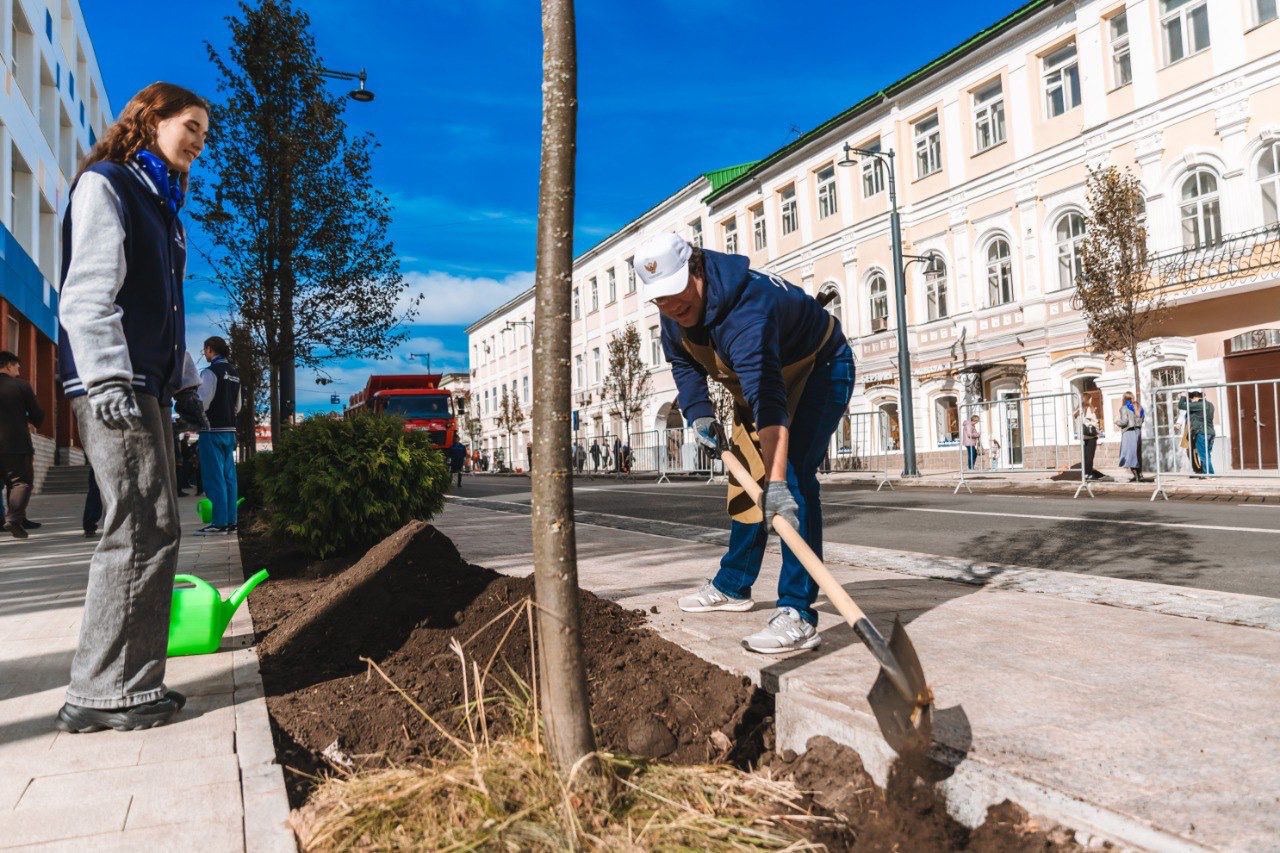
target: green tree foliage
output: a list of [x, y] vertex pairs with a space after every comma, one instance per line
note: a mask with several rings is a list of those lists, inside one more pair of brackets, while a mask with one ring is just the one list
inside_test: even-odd
[[273, 534], [297, 542], [308, 554], [321, 558], [371, 546], [413, 519], [430, 519], [442, 509], [450, 475], [442, 454], [430, 447], [426, 431], [405, 431], [403, 419], [389, 415], [365, 413], [346, 418], [317, 416], [285, 429], [276, 442], [274, 450], [256, 456], [256, 481], [262, 497], [264, 514]]
[[218, 94], [211, 109], [211, 137], [202, 162], [209, 179], [193, 183], [197, 214], [214, 248], [208, 259], [268, 374], [273, 434], [294, 415], [294, 365], [315, 368], [334, 358], [385, 358], [405, 336], [402, 324], [413, 317], [417, 303], [404, 304], [406, 285], [388, 232], [390, 203], [372, 184], [371, 157], [377, 143], [370, 134], [349, 136], [343, 116], [346, 101], [317, 72], [325, 63], [316, 48], [308, 16], [288, 0], [260, 0], [255, 4], [240, 2], [238, 16], [227, 18], [232, 40], [224, 55], [206, 43], [209, 57], [219, 75]]

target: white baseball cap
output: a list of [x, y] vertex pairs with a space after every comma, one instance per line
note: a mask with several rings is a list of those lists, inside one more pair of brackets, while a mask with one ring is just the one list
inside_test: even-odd
[[693, 247], [674, 232], [663, 232], [646, 238], [637, 249], [633, 262], [634, 269], [641, 283], [642, 298], [647, 301], [679, 294], [684, 291], [688, 283], [688, 266]]

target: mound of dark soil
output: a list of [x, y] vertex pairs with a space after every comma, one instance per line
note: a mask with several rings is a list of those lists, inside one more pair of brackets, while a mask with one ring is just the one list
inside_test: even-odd
[[[446, 754], [448, 741], [359, 657], [370, 657], [424, 711], [450, 731], [466, 731], [462, 662], [449, 646], [454, 638], [465, 648], [468, 676], [478, 663], [494, 695], [531, 683], [529, 626], [519, 604], [533, 594], [532, 578], [513, 578], [463, 562], [451, 542], [430, 525], [415, 522], [339, 571], [338, 561], [287, 568], [261, 587], [250, 600], [259, 635], [263, 679], [285, 761], [308, 773], [323, 766], [320, 753], [333, 744], [356, 764], [403, 763]], [[687, 763], [726, 760], [745, 765], [767, 750], [772, 698], [745, 679], [722, 671], [648, 630], [643, 615], [584, 592], [582, 599], [582, 627], [593, 719], [602, 748]], [[245, 565], [257, 566], [260, 540], [250, 534], [240, 537]], [[510, 719], [500, 708], [490, 715], [490, 735], [500, 732]]]

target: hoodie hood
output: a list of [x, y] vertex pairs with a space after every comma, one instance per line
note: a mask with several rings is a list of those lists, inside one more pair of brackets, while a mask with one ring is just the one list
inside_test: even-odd
[[720, 324], [738, 301], [740, 296], [750, 279], [749, 259], [745, 256], [734, 254], [732, 255], [710, 250], [704, 250], [706, 277], [706, 301], [703, 319], [703, 325], [710, 330]]

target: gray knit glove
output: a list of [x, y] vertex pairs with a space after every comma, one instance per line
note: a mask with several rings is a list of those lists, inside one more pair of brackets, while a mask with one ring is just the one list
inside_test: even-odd
[[714, 418], [708, 416], [696, 417], [692, 424], [695, 441], [713, 451], [719, 451], [716, 428], [717, 424]]
[[762, 509], [766, 526], [771, 528], [774, 516], [779, 516], [787, 520], [793, 528], [799, 531], [799, 526], [797, 512], [799, 506], [790, 492], [786, 481], [769, 481], [763, 495], [763, 502]]
[[131, 385], [121, 380], [109, 380], [95, 385], [88, 389], [87, 396], [94, 418], [110, 429], [118, 430], [137, 429], [142, 427], [142, 416]]

